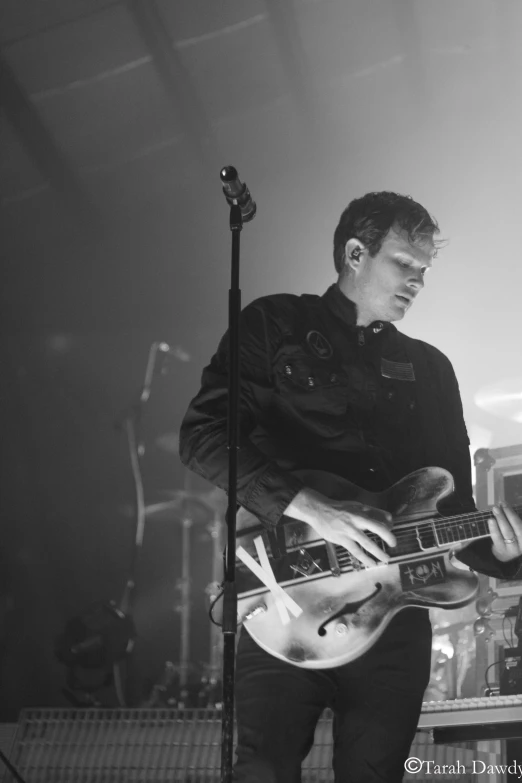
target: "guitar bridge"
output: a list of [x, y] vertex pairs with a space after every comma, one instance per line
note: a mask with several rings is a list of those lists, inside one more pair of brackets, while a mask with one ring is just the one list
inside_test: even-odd
[[299, 549], [299, 557], [297, 561], [294, 565], [291, 565], [291, 569], [297, 574], [307, 577], [312, 575], [316, 571], [322, 571], [320, 566], [311, 556], [306, 549]]

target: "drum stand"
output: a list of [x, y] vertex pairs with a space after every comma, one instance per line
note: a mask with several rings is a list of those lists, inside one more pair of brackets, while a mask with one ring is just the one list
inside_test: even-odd
[[[221, 692], [222, 646], [222, 635], [219, 627], [211, 622], [210, 627], [209, 650], [209, 662], [205, 670], [203, 679], [205, 685], [200, 694], [205, 706], [216, 706], [221, 700]], [[222, 552], [223, 547], [222, 540], [222, 533], [223, 527], [221, 515], [218, 510], [214, 509], [214, 518], [207, 528], [212, 540], [212, 554], [211, 581], [207, 586], [205, 590], [210, 606], [220, 593], [221, 588], [220, 579], [223, 571]]]
[[190, 557], [190, 532], [193, 521], [186, 508], [182, 518], [182, 563], [181, 576], [176, 583], [176, 588], [179, 592], [180, 598], [174, 609], [180, 614], [180, 629], [179, 678], [180, 704], [182, 706], [186, 703], [188, 695], [188, 680], [190, 653], [190, 630], [191, 596]]
[[[211, 603], [221, 590], [220, 579], [222, 571], [222, 534], [224, 519], [224, 502], [226, 498], [223, 490], [199, 491], [191, 486], [191, 475], [187, 470], [182, 489], [171, 492], [169, 500], [147, 506], [146, 511], [149, 519], [176, 520], [181, 527], [181, 558], [180, 577], [176, 579], [174, 588], [178, 595], [172, 609], [180, 616], [179, 639], [179, 662], [166, 661], [163, 671], [144, 706], [156, 706], [162, 702], [171, 701], [167, 694], [172, 694], [174, 701], [181, 707], [190, 707], [214, 705], [220, 699], [221, 683], [219, 672], [222, 664], [221, 635], [218, 626], [212, 624], [210, 630], [209, 662], [196, 667], [191, 659], [191, 616], [193, 593], [193, 582], [191, 572], [191, 530], [205, 523], [205, 529], [212, 542], [211, 553], [210, 574], [212, 581], [204, 590]], [[195, 688], [194, 676], [196, 669], [200, 687]]]
[[[179, 661], [177, 665], [170, 661], [166, 661], [158, 682], [154, 684], [151, 694], [142, 706], [153, 707], [164, 704], [167, 691], [171, 692], [174, 687], [176, 694], [176, 701], [179, 707], [192, 706], [188, 704], [189, 694], [189, 676], [192, 666], [190, 662], [190, 631], [192, 583], [190, 569], [191, 529], [194, 523], [194, 519], [189, 510], [190, 498], [185, 487], [182, 492], [181, 523], [181, 576], [175, 581], [175, 589], [178, 593], [179, 597], [173, 606], [173, 611], [180, 615], [180, 632]], [[160, 509], [165, 513], [171, 505], [173, 514], [174, 503], [168, 502], [149, 507], [150, 512], [158, 514]]]

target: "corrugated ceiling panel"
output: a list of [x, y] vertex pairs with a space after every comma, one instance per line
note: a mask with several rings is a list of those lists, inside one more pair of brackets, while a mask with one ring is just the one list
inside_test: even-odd
[[19, 38], [38, 35], [42, 31], [51, 27], [66, 23], [81, 16], [89, 15], [106, 6], [116, 4], [111, 0], [2, 0], [0, 7], [0, 42], [5, 45]]
[[337, 84], [347, 77], [366, 71], [379, 63], [387, 62], [400, 55], [400, 47], [393, 21], [393, 4], [385, 0], [353, 0], [349, 3], [339, 0], [323, 0], [319, 2], [303, 3], [297, 16], [298, 28], [314, 83], [319, 87]]
[[28, 93], [37, 95], [42, 91], [62, 89], [80, 80], [89, 80], [100, 78], [106, 72], [129, 65], [148, 54], [130, 15], [123, 4], [108, 7], [99, 13], [44, 32], [15, 44], [7, 49], [8, 59]]
[[39, 192], [47, 187], [46, 183], [40, 173], [26, 153], [17, 136], [6, 118], [3, 115], [0, 119], [0, 148], [2, 152], [0, 159], [0, 197], [4, 203], [13, 203]]
[[215, 38], [181, 48], [180, 53], [190, 72], [194, 83], [206, 106], [208, 115], [212, 121], [217, 121], [240, 112], [272, 102], [279, 96], [289, 91], [275, 40], [268, 20], [264, 18], [249, 27], [243, 28], [223, 37]]
[[99, 82], [86, 84], [74, 90], [52, 96], [38, 103], [39, 110], [65, 154], [73, 158], [78, 167], [116, 167], [130, 159], [146, 154], [149, 148], [170, 144], [177, 139], [180, 133], [173, 106], [168, 100], [152, 63], [148, 61], [133, 70], [110, 75]]
[[209, 2], [209, 0], [186, 0], [175, 2], [171, 0], [158, 0], [158, 7], [172, 37], [175, 41], [218, 35], [226, 32], [227, 28], [246, 25], [252, 18], [266, 14], [266, 5], [264, 0], [221, 0], [217, 2]]

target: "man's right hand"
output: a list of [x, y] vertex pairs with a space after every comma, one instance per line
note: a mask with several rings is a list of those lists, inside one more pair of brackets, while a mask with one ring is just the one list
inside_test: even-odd
[[388, 512], [353, 501], [333, 500], [309, 488], [303, 488], [284, 511], [286, 515], [305, 522], [311, 526], [321, 538], [344, 547], [349, 553], [367, 567], [375, 566], [376, 562], [387, 563], [391, 557], [376, 542], [371, 540], [366, 533], [374, 533], [392, 548], [397, 544], [396, 538], [387, 525], [391, 525], [392, 517]]

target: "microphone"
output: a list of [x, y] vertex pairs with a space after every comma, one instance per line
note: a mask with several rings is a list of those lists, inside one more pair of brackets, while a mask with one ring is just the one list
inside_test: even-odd
[[246, 184], [241, 182], [238, 176], [237, 170], [232, 166], [226, 166], [220, 172], [220, 177], [223, 183], [223, 190], [228, 204], [233, 205], [237, 204], [240, 208], [243, 222], [249, 222], [254, 218], [257, 209], [256, 204], [253, 200]]
[[139, 416], [141, 407], [149, 400], [152, 388], [154, 378], [159, 375], [166, 375], [173, 360], [186, 363], [191, 361], [191, 355], [182, 346], [178, 345], [172, 347], [168, 343], [161, 341], [156, 341], [151, 344], [149, 351], [143, 384], [138, 401], [130, 407], [124, 409], [117, 417], [114, 422], [115, 429], [121, 430], [128, 421]]

